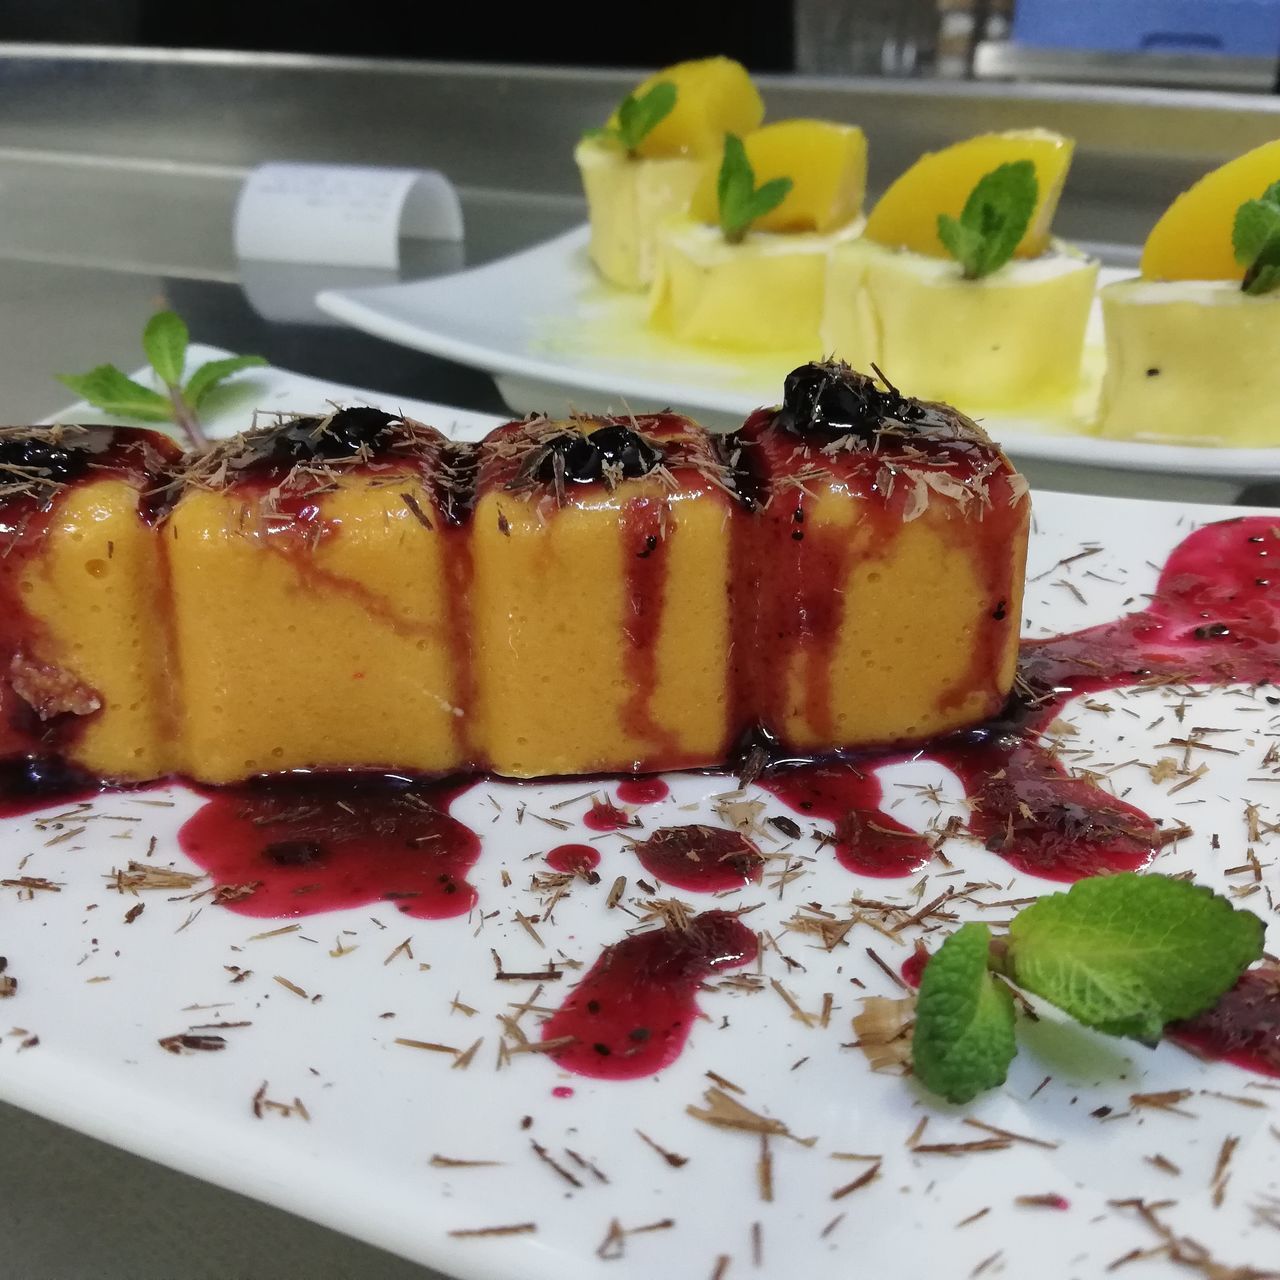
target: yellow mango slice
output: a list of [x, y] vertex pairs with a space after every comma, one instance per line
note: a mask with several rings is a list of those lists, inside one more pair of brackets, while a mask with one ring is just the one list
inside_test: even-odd
[[901, 248], [935, 257], [950, 258], [937, 235], [937, 215], [959, 216], [973, 188], [984, 175], [1004, 164], [1029, 158], [1034, 164], [1039, 187], [1038, 204], [1014, 256], [1024, 258], [1037, 257], [1048, 248], [1051, 226], [1074, 150], [1074, 141], [1052, 131], [1033, 129], [984, 134], [924, 155], [892, 184], [870, 212], [865, 231], [867, 238], [892, 248]]
[[[673, 83], [677, 91], [676, 102], [671, 112], [653, 128], [637, 147], [637, 154], [644, 158], [670, 157], [674, 155], [711, 156], [719, 153], [725, 133], [743, 134], [758, 127], [764, 116], [763, 102], [747, 71], [740, 63], [726, 57], [714, 57], [679, 63], [661, 70], [641, 83], [632, 93], [639, 98], [660, 81]], [[617, 126], [616, 113], [609, 121], [610, 126]]]
[[1234, 259], [1232, 232], [1236, 212], [1242, 203], [1260, 197], [1268, 186], [1280, 179], [1280, 139], [1256, 148], [1214, 170], [1176, 198], [1155, 225], [1145, 244], [1141, 261], [1141, 274], [1147, 280], [1242, 280], [1245, 268]]
[[[795, 119], [767, 125], [742, 138], [758, 186], [778, 177], [791, 178], [793, 188], [778, 206], [755, 222], [752, 229], [783, 232], [810, 231], [825, 232], [843, 226], [861, 214], [866, 182], [867, 148], [865, 135], [859, 127], [819, 120]], [[689, 208], [696, 219], [707, 224], [718, 224], [717, 165], [707, 165]]]

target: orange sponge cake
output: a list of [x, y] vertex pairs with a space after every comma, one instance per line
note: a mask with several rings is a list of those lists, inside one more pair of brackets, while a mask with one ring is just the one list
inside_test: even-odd
[[199, 458], [179, 478], [180, 493], [162, 529], [170, 575], [183, 771], [210, 783], [290, 769], [363, 766], [446, 774], [470, 763], [467, 675], [469, 545], [453, 503], [466, 463], [435, 429], [369, 409], [350, 409], [322, 418], [300, 419], [235, 438]]
[[1016, 663], [1029, 511], [1024, 482], [1002, 453], [973, 422], [945, 405], [914, 401], [838, 364], [810, 364], [789, 375], [783, 408], [752, 415], [738, 436], [742, 465], [754, 476], [760, 510], [755, 519], [739, 521], [735, 535], [736, 681], [740, 719], [757, 722], [788, 746], [807, 752], [925, 739], [993, 715], [1009, 693]]
[[430, 427], [365, 408], [285, 421], [186, 456], [156, 433], [106, 428], [0, 429], [0, 536], [0, 761], [56, 762], [106, 780], [133, 781], [179, 773], [215, 785], [289, 770], [380, 769], [439, 775], [477, 769], [518, 777], [718, 765], [752, 732], [808, 754], [922, 740], [995, 714], [1013, 683], [1029, 512], [1021, 477], [975, 424], [945, 406], [911, 400], [840, 364], [812, 364], [789, 376], [783, 406], [755, 413], [738, 433], [717, 438], [678, 414], [510, 422], [475, 446], [453, 443]]
[[115, 780], [145, 779], [173, 770], [167, 687], [168, 656], [163, 573], [152, 528], [141, 513], [157, 473], [180, 453], [166, 437], [147, 431], [100, 427], [55, 427], [0, 430], [0, 746], [0, 758], [57, 757], [92, 774]]
[[483, 444], [473, 531], [475, 659], [479, 727], [494, 771], [517, 776], [670, 768], [724, 758], [731, 742], [724, 660], [730, 643], [730, 529], [737, 504], [708, 434], [686, 418], [665, 414], [617, 419], [536, 420], [502, 427]]

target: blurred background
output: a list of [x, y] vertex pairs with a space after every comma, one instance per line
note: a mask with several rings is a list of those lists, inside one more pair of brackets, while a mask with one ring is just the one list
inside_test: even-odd
[[28, 0], [0, 7], [0, 40], [275, 51], [386, 58], [475, 61], [571, 66], [651, 66], [719, 52], [736, 57], [758, 72], [1008, 79], [1025, 78], [1274, 91], [1280, 44], [1280, 0], [759, 0], [691, 5], [658, 0], [630, 12], [580, 4], [514, 7], [495, 22], [477, 23], [464, 7], [373, 2], [360, 5], [361, 22], [354, 22], [349, 9], [289, 1], [188, 6], [153, 0]]

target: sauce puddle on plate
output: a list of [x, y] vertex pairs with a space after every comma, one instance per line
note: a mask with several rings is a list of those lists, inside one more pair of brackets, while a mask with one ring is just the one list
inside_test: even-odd
[[[1271, 517], [1247, 517], [1207, 526], [1189, 535], [1169, 556], [1147, 608], [1096, 627], [1022, 645], [1016, 689], [1001, 714], [985, 724], [914, 749], [801, 762], [778, 753], [756, 783], [796, 813], [833, 825], [834, 859], [860, 876], [903, 877], [915, 874], [935, 856], [937, 841], [885, 813], [876, 769], [906, 760], [930, 758], [954, 772], [971, 806], [966, 826], [949, 834], [968, 834], [1018, 870], [1052, 881], [1144, 867], [1181, 829], [1163, 824], [1068, 769], [1042, 739], [1062, 710], [1076, 696], [1137, 686], [1265, 684], [1280, 680], [1280, 593], [1273, 584], [1271, 561], [1280, 548]], [[296, 917], [384, 900], [417, 918], [460, 917], [477, 904], [477, 893], [466, 877], [481, 853], [481, 836], [448, 813], [451, 804], [480, 779], [436, 781], [356, 773], [281, 776], [213, 791], [179, 834], [181, 849], [212, 877], [224, 907], [246, 916]], [[678, 1056], [696, 1014], [695, 992], [711, 974], [753, 961], [759, 948], [755, 935], [730, 912], [713, 911], [694, 917], [687, 927], [642, 931], [606, 947], [541, 1031], [547, 1039], [573, 1038], [552, 1055], [564, 1069], [605, 1078], [631, 1078], [659, 1070]], [[1213, 1010], [1171, 1030], [1172, 1038], [1199, 1053], [1271, 1073], [1280, 1072], [1280, 983], [1273, 968], [1253, 971]], [[651, 832], [631, 850], [640, 866], [657, 879], [692, 892], [729, 892], [759, 882], [763, 858], [752, 841], [727, 827], [671, 826]], [[13, 816], [97, 793], [94, 781], [33, 760], [0, 777], [0, 815]], [[545, 855], [552, 869], [592, 875], [600, 855], [588, 845], [565, 845]], [[592, 832], [620, 831], [635, 825], [628, 811], [597, 798], [581, 821]], [[669, 794], [663, 780], [630, 778], [617, 784], [620, 804], [652, 804]]]

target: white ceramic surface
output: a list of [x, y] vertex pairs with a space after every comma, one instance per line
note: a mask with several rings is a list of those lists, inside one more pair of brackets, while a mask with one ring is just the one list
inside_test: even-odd
[[[783, 376], [812, 351], [752, 357], [698, 350], [653, 333], [644, 322], [646, 299], [602, 285], [586, 257], [585, 226], [515, 255], [471, 270], [410, 283], [321, 292], [316, 304], [329, 314], [373, 335], [493, 372], [506, 399], [518, 413], [540, 408], [559, 413], [568, 405], [595, 410], [611, 406], [642, 411], [671, 406], [703, 418], [709, 425], [737, 425], [750, 409], [779, 400]], [[1252, 482], [1280, 476], [1280, 449], [1219, 449], [1101, 439], [1079, 433], [1063, 423], [987, 415], [982, 420], [1016, 460]], [[1129, 274], [1103, 269], [1103, 282]]]
[[[955, 880], [867, 880], [850, 874], [808, 837], [792, 846], [805, 875], [714, 899], [658, 888], [699, 907], [760, 905], [746, 920], [778, 941], [764, 952], [758, 992], [714, 979], [684, 1055], [660, 1075], [624, 1084], [568, 1076], [544, 1055], [522, 1054], [498, 1070], [499, 1017], [534, 994], [534, 984], [495, 982], [492, 948], [508, 970], [536, 970], [555, 954], [587, 965], [638, 921], [605, 903], [616, 875], [630, 879], [622, 904], [639, 914], [638, 866], [623, 839], [583, 828], [589, 793], [614, 794], [609, 782], [521, 786], [486, 782], [456, 801], [451, 812], [481, 833], [484, 849], [471, 875], [480, 904], [468, 919], [409, 920], [390, 903], [300, 918], [298, 931], [254, 938], [290, 922], [249, 918], [178, 892], [117, 893], [110, 872], [135, 858], [191, 870], [175, 832], [201, 801], [181, 785], [99, 799], [89, 811], [0, 822], [0, 880], [42, 876], [57, 892], [0, 887], [1, 948], [19, 992], [0, 1004], [0, 1097], [126, 1148], [338, 1228], [463, 1278], [516, 1280], [753, 1275], [959, 1277], [981, 1274], [1087, 1280], [1125, 1254], [1161, 1243], [1122, 1199], [1176, 1200], [1163, 1218], [1232, 1266], [1274, 1267], [1280, 1248], [1274, 1208], [1280, 1191], [1279, 1091], [1230, 1065], [1206, 1065], [1168, 1044], [1154, 1052], [1045, 1021], [1027, 1027], [1008, 1084], [966, 1108], [942, 1105], [897, 1076], [871, 1073], [849, 1026], [862, 994], [898, 994], [864, 949], [901, 964], [917, 931], [893, 940], [861, 924], [832, 952], [785, 926], [802, 902], [843, 913], [852, 895], [920, 904]], [[1272, 707], [1237, 690], [1197, 698], [1188, 721], [1221, 729], [1201, 780], [1176, 794], [1142, 768], [1181, 727], [1168, 689], [1115, 694], [1065, 712], [1118, 790], [1156, 816], [1189, 822], [1195, 831], [1157, 861], [1160, 871], [1190, 870], [1219, 889], [1246, 854], [1243, 797], [1258, 801], [1263, 823], [1277, 822], [1275, 788], [1253, 780], [1278, 722]], [[1240, 511], [1039, 494], [1024, 634], [1062, 631], [1105, 620], [1155, 584], [1156, 566], [1195, 525]], [[710, 1127], [687, 1113], [712, 1085], [708, 1071], [734, 1082], [748, 1107], [782, 1120], [799, 1139], [772, 1139], [772, 1200], [761, 1196], [758, 1136]], [[514, 917], [540, 912], [529, 882], [548, 848], [592, 840], [602, 853], [600, 884], [576, 886], [537, 927], [542, 947]], [[728, 779], [673, 775], [671, 799], [638, 810], [645, 827], [709, 820]], [[238, 392], [269, 408], [374, 397], [266, 371], [247, 376]], [[953, 840], [946, 851], [966, 879], [995, 881], [998, 900], [1054, 890], [972, 844]], [[951, 776], [926, 763], [883, 774], [897, 817], [923, 822], [931, 812], [910, 785], [935, 777], [953, 804], [959, 792]], [[979, 1140], [971, 1118], [1033, 1139], [965, 1157], [912, 1153], [907, 1140], [926, 1117], [930, 1143]], [[235, 1022], [225, 1051], [172, 1055], [156, 1042], [193, 1026]], [[1213, 1206], [1210, 1181], [1225, 1138], [1239, 1137], [1223, 1204]], [[1130, 1094], [1191, 1089], [1179, 1112], [1130, 1108]], [[833, 994], [829, 1025], [804, 1025], [770, 984], [774, 978], [809, 1012]], [[397, 1037], [479, 1050], [462, 1071], [451, 1055], [396, 1045]], [[393, 408], [482, 429], [479, 416], [394, 401]], [[625, 1236], [620, 1258], [599, 1256], [614, 1221], [629, 1230], [670, 1220], [671, 1226]], [[1133, 1276], [1174, 1279], [1185, 1271], [1162, 1257], [1132, 1264]], [[251, 1100], [265, 1082], [266, 1096], [308, 1112], [254, 1116]], [[840, 1153], [881, 1157], [880, 1177], [838, 1197], [869, 1165]], [[536, 1229], [503, 1238], [449, 1232], [525, 1224]], [[1272, 886], [1275, 837], [1266, 832], [1256, 849]], [[1019, 1204], [1018, 1196], [1063, 1195], [1066, 1210]], [[559, 1004], [573, 972], [541, 992], [539, 1007]], [[536, 1154], [535, 1141], [582, 1185], [573, 1186]], [[688, 1159], [672, 1168], [637, 1134]], [[1066, 564], [1086, 540], [1106, 550]], [[498, 1163], [442, 1168], [431, 1157]], [[565, 831], [529, 818], [554, 813]], [[770, 815], [788, 812], [764, 793]], [[233, 984], [232, 964], [253, 974]]]

